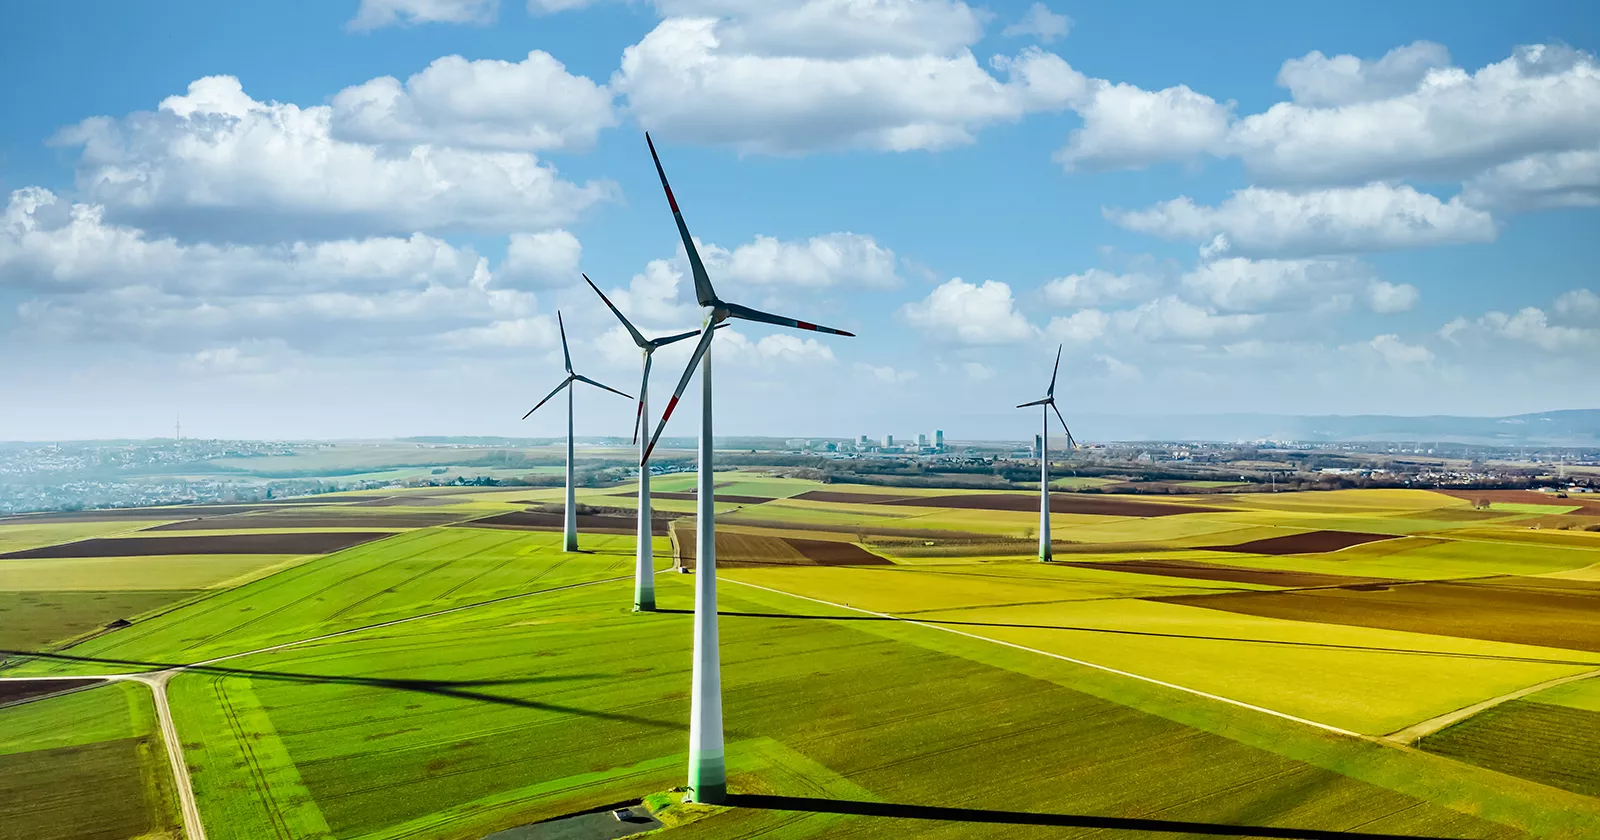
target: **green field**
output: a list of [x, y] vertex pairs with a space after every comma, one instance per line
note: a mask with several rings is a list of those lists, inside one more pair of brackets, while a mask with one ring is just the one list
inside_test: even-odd
[[117, 683], [0, 709], [0, 837], [32, 840], [116, 837], [181, 837], [166, 756], [155, 730], [149, 691], [138, 685]]
[[[773, 499], [725, 505], [729, 535], [858, 542], [888, 565], [752, 565], [722, 569], [719, 592], [731, 807], [700, 809], [666, 835], [689, 837], [1105, 837], [1250, 836], [1254, 826], [1437, 838], [1600, 837], [1600, 676], [1537, 688], [1600, 670], [1600, 651], [1582, 621], [1537, 619], [1600, 610], [1600, 583], [1584, 577], [1600, 557], [1587, 543], [1532, 539], [1518, 522], [1459, 516], [1469, 502], [1424, 491], [1204, 495], [1188, 500], [1222, 510], [1162, 516], [1054, 514], [1062, 562], [1030, 561], [1035, 512], [794, 500], [808, 490], [907, 496], [900, 488], [854, 488], [743, 471], [717, 474], [718, 493]], [[388, 506], [342, 507], [380, 494], [330, 496], [304, 509], [325, 516], [392, 516], [398, 535], [321, 556], [211, 555], [27, 560], [0, 583], [0, 607], [35, 617], [15, 638], [0, 677], [122, 674], [173, 669], [164, 691], [208, 837], [463, 838], [670, 790], [685, 778], [693, 576], [660, 573], [658, 613], [631, 612], [633, 536], [586, 533], [580, 553], [562, 553], [557, 531], [403, 524], [405, 516], [440, 509], [489, 515], [560, 497], [560, 490], [518, 488]], [[27, 754], [52, 770], [4, 791], [0, 825], [58, 826], [65, 802], [82, 800], [113, 838], [179, 829], [172, 778], [151, 720], [149, 687], [126, 682], [0, 708], [0, 762]], [[1342, 549], [1275, 556], [1203, 549], [1322, 530], [1401, 536]], [[626, 487], [583, 489], [585, 504], [630, 510]], [[52, 646], [110, 615], [132, 625], [54, 650]], [[661, 492], [687, 491], [693, 475], [657, 479]], [[657, 567], [672, 565], [671, 541], [656, 538]], [[97, 772], [119, 780], [99, 790], [80, 781]], [[658, 510], [693, 509], [693, 501], [660, 500]], [[232, 527], [141, 536], [236, 533]], [[746, 553], [780, 541], [744, 540]]]

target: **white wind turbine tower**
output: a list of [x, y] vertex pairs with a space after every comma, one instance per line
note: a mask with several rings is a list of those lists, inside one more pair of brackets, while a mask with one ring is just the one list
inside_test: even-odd
[[713, 459], [712, 365], [709, 350], [718, 326], [730, 318], [846, 336], [853, 333], [748, 308], [718, 299], [671, 190], [648, 132], [647, 142], [677, 226], [692, 271], [697, 302], [707, 310], [701, 336], [676, 389], [643, 455], [647, 459], [699, 363], [702, 382], [702, 422], [698, 447], [695, 606], [688, 785], [690, 802], [719, 803], [726, 798], [726, 773], [723, 742], [716, 600]]
[[634, 610], [639, 611], [655, 610], [655, 599], [653, 573], [652, 522], [648, 452], [645, 447], [649, 444], [640, 430], [648, 413], [648, 384], [654, 350], [699, 334], [699, 329], [656, 339], [646, 339], [584, 273], [585, 280], [618, 319], [642, 352], [643, 368], [634, 429], [634, 441], [641, 446], [638, 494], [638, 511]]
[[523, 416], [523, 421], [563, 389], [568, 389], [566, 460], [566, 483], [564, 513], [564, 551], [571, 552], [578, 551], [574, 479], [574, 448], [573, 389], [569, 388], [576, 380], [631, 399], [629, 395], [574, 372], [572, 366], [564, 330], [564, 325], [558, 310], [558, 318], [566, 378], [543, 399]]
[[1058, 353], [1046, 397], [1019, 405], [1016, 408], [1036, 406], [1044, 407], [1041, 443], [1041, 502], [1039, 536], [1039, 557], [1042, 562], [1049, 562], [1052, 558], [1050, 523], [1049, 421], [1050, 409], [1055, 411], [1066, 433], [1069, 449], [1075, 448], [1076, 444], [1070, 431], [1055, 402], [1054, 392], [1062, 347], [1058, 345]]

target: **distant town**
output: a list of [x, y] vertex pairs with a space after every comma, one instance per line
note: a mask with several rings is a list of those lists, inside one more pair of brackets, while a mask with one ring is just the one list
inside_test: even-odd
[[[559, 439], [445, 438], [334, 442], [171, 439], [0, 444], [0, 514], [193, 503], [247, 502], [350, 490], [429, 485], [550, 486], [560, 483], [564, 460]], [[1369, 487], [1525, 488], [1580, 494], [1600, 488], [1600, 447], [1515, 447], [1436, 442], [1305, 442], [1270, 440], [1231, 442], [1122, 442], [1082, 444], [1069, 451], [1065, 436], [1051, 436], [1052, 471], [1079, 492], [1144, 493], [1199, 492], [1264, 492]], [[778, 473], [830, 482], [1007, 489], [1037, 486], [1041, 441], [951, 441], [938, 429], [908, 436], [863, 434], [853, 438], [718, 438], [718, 466], [767, 467]], [[637, 457], [627, 438], [579, 438], [578, 480], [587, 487], [623, 483], [637, 475]], [[652, 472], [668, 473], [696, 470], [690, 441], [667, 438]]]

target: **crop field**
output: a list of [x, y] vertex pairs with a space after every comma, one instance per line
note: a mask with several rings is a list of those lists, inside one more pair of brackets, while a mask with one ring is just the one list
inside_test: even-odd
[[181, 837], [165, 753], [156, 734], [149, 692], [139, 685], [112, 684], [0, 709], [0, 837], [33, 840], [47, 838], [90, 838], [110, 840], [137, 837]]
[[[1473, 516], [1472, 499], [1416, 490], [1134, 496], [1055, 493], [1051, 510], [1058, 562], [1036, 562], [1037, 495], [831, 484], [740, 471], [717, 474], [720, 632], [730, 803], [676, 813], [662, 834], [687, 838], [1292, 836], [1304, 838], [1600, 838], [1600, 572], [1600, 544], [1581, 531], [1542, 541], [1522, 511]], [[209, 838], [467, 838], [645, 796], [662, 805], [685, 779], [693, 577], [659, 573], [657, 612], [631, 612], [634, 535], [631, 486], [583, 488], [579, 553], [561, 551], [560, 489], [429, 488], [332, 495], [285, 504], [164, 510], [160, 515], [0, 522], [1, 570], [0, 710], [0, 837], [183, 837], [179, 800], [189, 792]], [[694, 518], [654, 522], [656, 567], [693, 566]], [[693, 510], [693, 474], [658, 477], [658, 510]], [[168, 764], [153, 693], [165, 698], [187, 776], [180, 782]], [[256, 546], [263, 554], [223, 554], [216, 545]]]

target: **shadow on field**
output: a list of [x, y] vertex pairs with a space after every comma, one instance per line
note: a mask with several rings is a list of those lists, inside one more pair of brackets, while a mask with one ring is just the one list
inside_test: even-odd
[[1258, 826], [1247, 826], [1141, 818], [1125, 818], [898, 804], [759, 794], [728, 794], [726, 804], [736, 807], [890, 818], [977, 823], [1083, 828], [1235, 837], [1284, 838], [1291, 840], [1444, 840], [1424, 836]]
[[432, 680], [301, 673], [229, 667], [202, 664], [196, 665], [87, 657], [56, 653], [7, 650], [0, 650], [0, 658], [12, 655], [35, 657], [41, 659], [120, 666], [158, 671], [179, 669], [183, 672], [307, 684], [344, 685], [431, 694], [461, 700], [540, 710], [666, 729], [683, 730], [685, 725], [621, 713], [585, 709], [518, 697], [503, 696], [473, 689], [599, 678], [610, 676], [593, 674], [468, 680]]
[[[718, 616], [781, 619], [880, 622], [904, 622], [943, 626], [1059, 630], [1093, 633], [1193, 640], [1247, 643], [1251, 644], [1360, 652], [1370, 652], [1429, 657], [1591, 667], [1597, 663], [1593, 660], [1575, 660], [1406, 649], [1371, 646], [1169, 633], [1092, 627], [963, 621], [921, 617], [915, 618], [869, 615], [854, 615], [842, 616], [749, 612], [721, 610]], [[658, 613], [693, 615], [693, 610], [657, 608]]]

